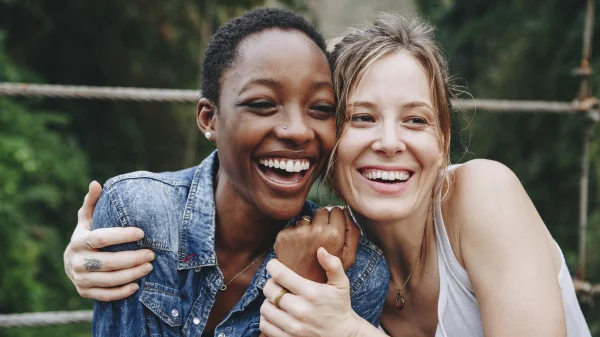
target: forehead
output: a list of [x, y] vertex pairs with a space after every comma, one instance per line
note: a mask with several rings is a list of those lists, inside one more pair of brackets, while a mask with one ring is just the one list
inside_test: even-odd
[[398, 50], [387, 54], [381, 57], [371, 65], [351, 95], [350, 100], [355, 101], [361, 100], [374, 101], [379, 104], [383, 103], [398, 104], [415, 101], [422, 101], [431, 105], [431, 90], [429, 76], [421, 63], [407, 51], [403, 50]]
[[250, 36], [243, 40], [238, 47], [237, 55], [233, 65], [229, 70], [225, 72], [222, 79], [224, 82], [233, 79], [238, 83], [242, 82], [246, 77], [265, 77], [283, 79], [294, 79], [298, 82], [309, 78], [314, 81], [331, 81], [331, 73], [327, 59], [323, 51], [308, 37], [304, 33], [294, 30], [269, 29]]

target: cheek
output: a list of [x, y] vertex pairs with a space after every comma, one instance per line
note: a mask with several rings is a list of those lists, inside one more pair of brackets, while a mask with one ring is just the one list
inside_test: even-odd
[[411, 137], [411, 140], [406, 142], [409, 144], [413, 151], [412, 151], [425, 170], [430, 169], [437, 169], [439, 167], [439, 163], [441, 155], [441, 148], [436, 136], [433, 132], [431, 133], [422, 133], [414, 137]]
[[348, 182], [352, 179], [351, 177], [352, 163], [357, 159], [365, 145], [364, 146], [364, 141], [361, 141], [362, 137], [357, 132], [353, 132], [351, 129], [346, 131], [337, 148], [334, 169], [335, 182], [335, 187], [338, 191], [342, 191], [349, 186]]
[[331, 119], [324, 121], [318, 121], [313, 125], [313, 129], [317, 137], [320, 141], [326, 158], [332, 151], [335, 144], [336, 139], [335, 134], [335, 120]]

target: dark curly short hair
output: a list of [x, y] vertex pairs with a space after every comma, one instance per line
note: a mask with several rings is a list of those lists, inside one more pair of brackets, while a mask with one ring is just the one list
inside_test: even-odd
[[218, 101], [220, 90], [220, 80], [223, 73], [234, 65], [237, 55], [238, 47], [243, 40], [249, 36], [267, 29], [276, 28], [284, 30], [296, 30], [303, 33], [316, 43], [328, 58], [325, 40], [315, 27], [300, 15], [289, 10], [280, 8], [260, 7], [247, 12], [240, 16], [233, 19], [221, 26], [213, 36], [207, 47], [202, 67], [202, 95], [218, 106]]

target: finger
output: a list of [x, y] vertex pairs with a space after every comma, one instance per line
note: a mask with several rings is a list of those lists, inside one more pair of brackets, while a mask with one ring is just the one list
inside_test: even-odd
[[344, 209], [345, 223], [345, 239], [343, 252], [343, 256], [348, 257], [354, 257], [352, 258], [344, 258], [344, 260], [349, 265], [344, 265], [344, 270], [349, 269], [355, 260], [356, 254], [361, 234], [361, 230], [353, 220], [348, 208]]
[[338, 228], [339, 232], [340, 233], [344, 233], [346, 225], [345, 224], [346, 221], [345, 216], [343, 210], [339, 207], [334, 207], [330, 210], [329, 215], [329, 224]]
[[[144, 237], [144, 231], [136, 227], [114, 227], [112, 228], [101, 228], [93, 230], [87, 235], [87, 239], [93, 247], [99, 248], [119, 244], [138, 241]], [[78, 248], [86, 250], [91, 250], [86, 243], [85, 233], [81, 233], [81, 235], [73, 238], [74, 244]]]
[[119, 287], [111, 288], [91, 288], [80, 291], [79, 293], [82, 297], [106, 302], [120, 300], [128, 297], [135, 293], [139, 288], [138, 284], [134, 283], [130, 283]]
[[93, 287], [110, 288], [115, 287], [130, 283], [146, 275], [151, 272], [153, 268], [150, 263], [146, 263], [146, 264], [132, 268], [122, 270], [107, 272], [79, 273], [75, 284], [81, 288], [95, 288]]
[[91, 220], [95, 206], [102, 192], [102, 188], [97, 181], [92, 181], [89, 186], [89, 190], [84, 199], [83, 205], [78, 213], [78, 223], [84, 223], [88, 230], [90, 229]]
[[260, 309], [261, 316], [263, 316], [266, 320], [274, 325], [282, 331], [291, 333], [293, 332], [297, 332], [301, 324], [295, 317], [284, 311], [276, 307], [271, 301], [265, 300], [262, 305]]
[[[284, 288], [277, 284], [272, 278], [266, 281], [264, 288], [263, 286], [263, 293], [266, 298], [272, 302], [274, 302], [276, 297], [278, 296], [283, 289]], [[283, 299], [284, 295], [283, 295], [280, 300], [280, 301]], [[291, 295], [289, 294], [285, 294], [287, 295]]]
[[[290, 314], [295, 317], [300, 317], [306, 315], [306, 303], [301, 297], [290, 292], [283, 294], [280, 298], [278, 303], [280, 309]], [[274, 305], [275, 300], [284, 289], [271, 278], [267, 282], [263, 290], [263, 293], [268, 301], [269, 301]]]
[[264, 336], [265, 335], [268, 337], [287, 337], [291, 336], [289, 335], [270, 322], [265, 318], [262, 315], [260, 318], [259, 328], [262, 333], [260, 337]]
[[[152, 250], [146, 249], [141, 250], [114, 252], [95, 252], [85, 254], [73, 264], [73, 269], [77, 272], [85, 272], [89, 271], [104, 272], [119, 270], [132, 268], [154, 260], [155, 258], [155, 254]], [[89, 268], [93, 265], [99, 268]]]
[[329, 222], [329, 210], [325, 208], [321, 208], [317, 210], [316, 210], [313, 216], [312, 223], [314, 225], [321, 225], [328, 224]]
[[300, 276], [284, 265], [276, 259], [271, 259], [268, 263], [266, 267], [274, 282], [275, 282], [280, 286], [288, 289], [291, 293], [305, 295], [310, 292], [319, 284], [306, 279]]
[[344, 289], [349, 288], [349, 281], [345, 273], [341, 262], [339, 258], [328, 253], [325, 248], [322, 247], [317, 250], [317, 256], [320, 264], [326, 272], [328, 280], [327, 284], [334, 286], [339, 289]]
[[310, 225], [312, 221], [312, 217], [307, 215], [305, 215], [298, 219], [295, 225], [295, 227], [300, 227], [304, 225]]

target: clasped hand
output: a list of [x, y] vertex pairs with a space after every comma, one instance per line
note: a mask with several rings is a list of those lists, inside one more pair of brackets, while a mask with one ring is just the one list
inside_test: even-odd
[[[272, 277], [265, 285], [264, 292], [266, 299], [261, 308], [260, 328], [264, 335], [271, 337], [345, 336], [350, 335], [358, 328], [360, 317], [352, 310], [350, 296], [350, 284], [345, 272], [354, 262], [360, 235], [360, 231], [351, 218], [347, 210], [343, 211], [339, 208], [334, 208], [330, 211], [323, 209], [317, 211], [311, 223], [302, 219], [296, 227], [287, 228], [279, 234], [275, 246], [278, 257], [268, 263], [267, 270]], [[275, 300], [285, 287], [289, 291], [278, 300], [279, 307], [275, 306]]]

